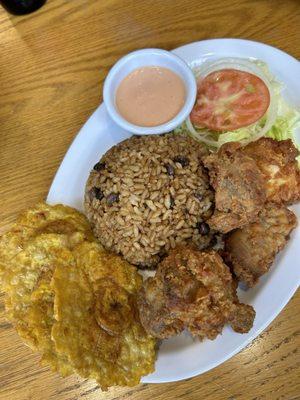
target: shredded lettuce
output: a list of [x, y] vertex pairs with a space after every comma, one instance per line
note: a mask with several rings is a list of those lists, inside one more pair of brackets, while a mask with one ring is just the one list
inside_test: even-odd
[[[280, 97], [278, 104], [278, 112], [276, 120], [274, 124], [271, 129], [267, 132], [266, 136], [270, 137], [274, 139], [279, 140], [292, 139], [297, 144], [296, 130], [300, 127], [300, 112], [294, 108], [290, 106]], [[300, 148], [299, 144], [298, 147]]]
[[208, 129], [195, 127], [196, 132], [194, 133], [188, 128], [186, 120], [182, 125], [175, 129], [175, 133], [184, 133], [189, 135], [193, 137], [197, 140], [202, 141], [212, 148], [218, 149], [224, 144], [228, 142], [251, 141], [252, 138], [256, 136], [265, 124], [266, 118], [264, 117], [257, 122], [249, 126], [237, 129], [233, 131], [227, 131], [222, 133]]
[[[290, 106], [280, 97], [278, 105], [278, 114], [275, 122], [271, 129], [266, 133], [266, 136], [274, 139], [279, 141], [282, 140], [291, 139], [300, 152], [300, 142], [299, 138], [300, 134], [300, 112], [294, 108]], [[298, 156], [297, 159], [300, 168], [300, 156]]]
[[274, 93], [276, 95], [280, 95], [281, 92], [283, 88], [283, 84], [275, 79], [275, 78], [271, 73], [268, 67], [267, 63], [264, 62], [260, 60], [257, 60], [253, 61], [256, 65], [264, 74], [266, 78], [267, 78], [271, 85]]

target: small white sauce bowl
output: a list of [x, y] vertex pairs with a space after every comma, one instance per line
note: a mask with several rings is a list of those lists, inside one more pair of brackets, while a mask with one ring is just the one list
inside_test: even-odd
[[[168, 51], [152, 48], [134, 51], [130, 53], [122, 58], [112, 67], [107, 76], [104, 83], [103, 94], [104, 103], [111, 118], [122, 128], [132, 133], [141, 135], [152, 134], [159, 134], [168, 132], [174, 129], [182, 123], [189, 115], [194, 105], [196, 99], [197, 89], [196, 80], [192, 71], [186, 63], [182, 59]], [[119, 85], [124, 78], [134, 70], [146, 66], [158, 66], [168, 68], [180, 76], [184, 83], [186, 91], [186, 97], [185, 104], [176, 116], [172, 119], [163, 124], [151, 127], [145, 127], [132, 124], [122, 117], [117, 108], [116, 103], [116, 92]]]

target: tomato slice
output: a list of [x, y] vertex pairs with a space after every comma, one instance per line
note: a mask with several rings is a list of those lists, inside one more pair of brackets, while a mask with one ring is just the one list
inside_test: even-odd
[[190, 116], [192, 123], [199, 127], [205, 127], [217, 131], [223, 131], [234, 130], [252, 124], [261, 118], [266, 112], [270, 103], [270, 94], [268, 88], [262, 79], [253, 74], [244, 71], [233, 69], [223, 69], [211, 73], [198, 81], [197, 99]]

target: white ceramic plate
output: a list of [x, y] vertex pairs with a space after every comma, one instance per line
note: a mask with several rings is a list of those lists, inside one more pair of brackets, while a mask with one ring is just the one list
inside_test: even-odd
[[[176, 381], [198, 375], [219, 365], [242, 349], [262, 332], [280, 312], [295, 292], [300, 282], [300, 270], [299, 266], [300, 252], [300, 226], [292, 234], [291, 239], [284, 251], [279, 254], [274, 265], [269, 273], [265, 275], [254, 289], [246, 291], [239, 290], [239, 296], [241, 300], [252, 305], [257, 312], [254, 325], [250, 332], [242, 335], [234, 332], [227, 326], [215, 341], [206, 340], [202, 342], [193, 340], [186, 334], [164, 341], [159, 351], [155, 372], [143, 379], [143, 383], [155, 383]], [[108, 149], [131, 135], [116, 126], [109, 117], [103, 103], [93, 114], [81, 130], [70, 147], [56, 175], [49, 192], [47, 200], [50, 204], [61, 203], [69, 205], [82, 210], [85, 183], [93, 166]], [[286, 99], [295, 105], [300, 106], [300, 66], [298, 61], [280, 50], [260, 43], [242, 40], [230, 39], [216, 39], [193, 43], [174, 50], [175, 53], [189, 63], [202, 62], [210, 58], [229, 57], [254, 57], [267, 62], [272, 73], [286, 85], [285, 92]], [[300, 218], [300, 204], [292, 208]]]

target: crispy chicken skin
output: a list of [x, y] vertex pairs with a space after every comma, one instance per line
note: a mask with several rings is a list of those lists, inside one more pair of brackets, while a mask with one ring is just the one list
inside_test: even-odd
[[255, 286], [260, 276], [267, 272], [272, 264], [277, 253], [284, 248], [289, 238], [290, 232], [297, 226], [297, 219], [293, 212], [284, 207], [268, 204], [259, 215], [258, 221], [228, 234], [225, 240], [225, 247], [224, 258], [227, 264], [231, 266], [238, 280], [243, 282], [249, 287]]
[[293, 144], [291, 140], [277, 141], [270, 138], [261, 138], [260, 140], [248, 144], [244, 149], [244, 153], [253, 159], [262, 173], [264, 177], [267, 199], [268, 202], [270, 202], [281, 205], [288, 205], [300, 201], [300, 170], [295, 159], [298, 155], [298, 151]]
[[174, 335], [186, 329], [194, 336], [200, 339], [208, 338], [213, 339], [221, 333], [225, 324], [229, 323], [236, 332], [243, 333], [247, 332], [252, 328], [255, 312], [251, 306], [240, 303], [236, 293], [236, 283], [233, 279], [229, 269], [223, 262], [221, 257], [214, 251], [199, 251], [191, 247], [176, 247], [159, 265], [155, 277], [146, 280], [140, 293], [138, 302], [141, 322], [147, 332], [157, 338], [163, 339]]
[[229, 143], [222, 146], [219, 151], [204, 158], [204, 165], [209, 170], [210, 182], [215, 191], [215, 211], [212, 217], [208, 221], [211, 228], [224, 233], [225, 233], [254, 221], [266, 200], [266, 191], [264, 185], [264, 179], [258, 167], [253, 159], [243, 153], [239, 143]]
[[221, 232], [226, 233], [234, 229], [242, 227], [256, 220], [259, 212], [263, 209], [265, 203], [270, 202], [280, 205], [291, 204], [300, 200], [300, 171], [295, 159], [298, 153], [291, 140], [277, 141], [270, 138], [262, 138], [243, 147], [238, 143], [228, 143], [222, 146], [219, 151], [204, 158], [204, 164], [209, 172], [211, 184], [215, 191], [215, 212], [208, 222], [211, 228]]

